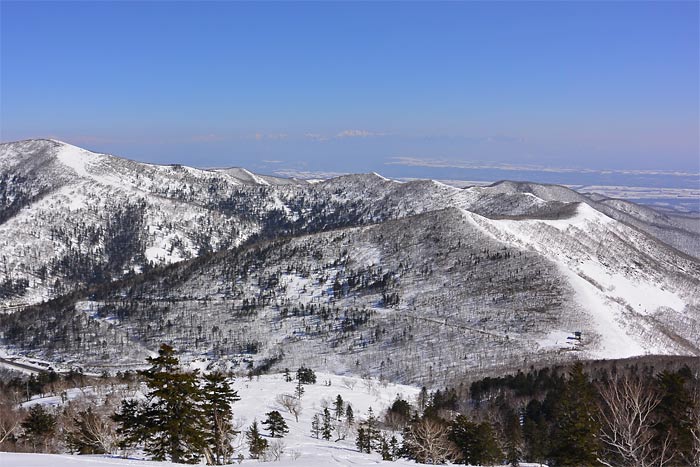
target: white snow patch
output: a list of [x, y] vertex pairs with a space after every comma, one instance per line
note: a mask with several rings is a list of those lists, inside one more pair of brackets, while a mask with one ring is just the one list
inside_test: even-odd
[[65, 166], [73, 170], [77, 175], [87, 178], [91, 176], [89, 169], [92, 165], [101, 159], [101, 155], [97, 154], [69, 144], [63, 143], [57, 154], [58, 160]]
[[577, 340], [570, 338], [574, 337], [574, 332], [555, 330], [550, 332], [544, 337], [536, 342], [543, 349], [572, 349], [576, 347]]
[[666, 353], [661, 349], [648, 349], [627, 333], [622, 324], [620, 305], [611, 301], [590, 283], [571, 270], [564, 264], [557, 262], [559, 268], [575, 291], [577, 303], [581, 305], [591, 316], [600, 337], [599, 349], [593, 352], [598, 358], [623, 358], [645, 354], [651, 351], [655, 353]]

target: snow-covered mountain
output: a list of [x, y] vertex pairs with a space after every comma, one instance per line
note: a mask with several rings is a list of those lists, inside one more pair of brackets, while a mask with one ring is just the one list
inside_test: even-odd
[[[648, 353], [700, 355], [700, 232], [692, 220], [662, 214], [628, 202], [583, 195], [561, 186], [509, 182], [459, 189], [432, 181], [394, 182], [376, 174], [344, 176], [316, 183], [257, 175], [242, 169], [209, 169], [150, 165], [88, 151], [49, 139], [0, 144], [0, 295], [6, 314], [0, 320], [1, 343], [11, 352], [33, 352], [55, 360], [95, 368], [113, 365], [113, 353], [123, 354], [120, 364], [139, 361], [164, 340], [214, 358], [222, 365], [259, 368], [305, 364], [335, 372], [376, 375], [403, 382], [440, 384], [460, 375], [577, 357], [623, 357]], [[46, 305], [39, 302], [64, 295]]]

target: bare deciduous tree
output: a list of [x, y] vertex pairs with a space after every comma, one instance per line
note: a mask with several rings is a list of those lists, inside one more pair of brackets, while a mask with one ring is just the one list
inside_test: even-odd
[[670, 441], [670, 434], [662, 444], [661, 449], [654, 449], [653, 415], [655, 408], [661, 403], [661, 397], [652, 388], [637, 377], [624, 376], [601, 385], [599, 389], [602, 398], [600, 410], [601, 428], [600, 438], [612, 454], [612, 459], [597, 459], [602, 463], [610, 467], [662, 467], [670, 462], [673, 457], [669, 451]]
[[286, 448], [286, 444], [280, 439], [275, 439], [270, 443], [268, 447], [263, 454], [263, 461], [267, 462], [272, 461], [279, 461], [281, 457], [284, 453]]
[[691, 432], [693, 440], [693, 446], [691, 456], [691, 460], [693, 461], [693, 465], [700, 465], [700, 379], [700, 375], [696, 375], [696, 381], [692, 389], [691, 398], [692, 396]]
[[350, 423], [346, 420], [334, 420], [332, 423], [332, 430], [336, 437], [335, 442], [342, 441], [340, 440], [345, 440], [348, 435], [352, 431], [352, 427]]
[[343, 378], [343, 385], [347, 388], [351, 390], [354, 390], [355, 385], [356, 387], [357, 382], [355, 379], [349, 378]]
[[460, 456], [460, 451], [448, 437], [449, 431], [448, 425], [426, 418], [410, 426], [407, 432], [405, 441], [410, 446], [410, 450], [417, 461], [421, 463], [442, 464], [447, 460], [457, 460]]
[[298, 422], [298, 418], [302, 411], [302, 406], [301, 402], [298, 398], [293, 395], [289, 394], [280, 394], [276, 396], [276, 403], [280, 405], [282, 408], [295, 417], [295, 421]]
[[16, 409], [12, 404], [8, 403], [0, 402], [0, 447], [6, 441], [17, 435], [21, 426], [21, 423], [23, 419], [23, 415], [20, 410]]

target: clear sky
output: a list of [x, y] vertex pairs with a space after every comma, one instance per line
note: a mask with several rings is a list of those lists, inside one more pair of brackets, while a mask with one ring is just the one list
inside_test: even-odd
[[477, 161], [561, 167], [700, 171], [699, 2], [527, 2], [403, 3], [63, 2], [14, 2], [0, 1], [1, 27], [1, 140], [6, 141], [36, 137], [54, 137], [88, 148], [146, 161], [207, 166], [243, 165], [266, 173], [281, 168], [334, 171], [377, 171], [394, 174], [418, 167], [470, 165]]

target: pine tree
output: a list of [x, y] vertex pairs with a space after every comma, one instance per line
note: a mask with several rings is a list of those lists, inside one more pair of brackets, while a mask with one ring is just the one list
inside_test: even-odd
[[219, 465], [228, 463], [232, 460], [233, 450], [232, 441], [238, 433], [233, 427], [231, 422], [232, 412], [232, 404], [239, 399], [236, 391], [232, 388], [228, 378], [220, 372], [214, 372], [204, 377], [205, 383], [203, 388], [204, 400], [203, 407], [204, 415], [209, 427], [207, 438], [207, 442], [213, 458], [209, 461]]
[[302, 366], [297, 371], [296, 376], [298, 381], [302, 384], [316, 384], [316, 376], [313, 370], [309, 368]]
[[389, 447], [392, 459], [390, 460], [395, 460], [399, 458], [400, 456], [400, 446], [397, 439], [393, 434], [389, 442]]
[[384, 436], [381, 436], [379, 443], [380, 447], [380, 453], [383, 461], [384, 460], [389, 461], [393, 461], [394, 459], [391, 453], [391, 448], [390, 450], [389, 444]]
[[268, 448], [268, 442], [260, 434], [257, 422], [255, 419], [253, 423], [246, 433], [246, 437], [248, 444], [251, 458], [256, 459], [260, 458]]
[[312, 419], [311, 426], [311, 431], [314, 436], [317, 440], [320, 436], [321, 428], [321, 423], [320, 418], [318, 414], [315, 414]]
[[520, 424], [520, 419], [519, 414], [509, 406], [501, 408], [502, 424], [502, 428], [505, 439], [504, 449], [506, 456], [506, 460], [510, 465], [517, 466], [522, 455], [522, 430]]
[[360, 453], [361, 452], [365, 452], [370, 453], [369, 445], [366, 432], [364, 427], [360, 425], [357, 432], [356, 445]]
[[499, 448], [492, 428], [490, 424], [486, 422], [478, 424], [471, 421], [464, 415], [458, 415], [451, 423], [448, 437], [456, 446], [460, 451], [461, 457], [467, 464], [482, 465], [490, 465], [501, 459], [502, 455]]
[[692, 424], [693, 403], [686, 380], [693, 375], [686, 367], [677, 372], [665, 371], [656, 376], [656, 380], [662, 396], [660, 403], [656, 410], [659, 416], [659, 420], [656, 427], [658, 433], [656, 443], [661, 445], [665, 437], [670, 435], [672, 449], [676, 451], [678, 458], [684, 463], [691, 464], [694, 436], [700, 436], [700, 434], [693, 434]]
[[378, 421], [375, 416], [372, 407], [369, 407], [367, 420], [365, 422], [365, 428], [367, 436], [368, 447], [367, 452], [369, 452], [376, 446], [379, 441], [380, 436], [380, 432], [378, 428]]
[[346, 419], [348, 424], [353, 424], [354, 422], [354, 413], [351, 405], [347, 404], [345, 413]]
[[158, 357], [146, 359], [152, 366], [147, 370], [139, 372], [144, 379], [150, 391], [146, 395], [146, 401], [142, 403], [126, 400], [122, 402], [121, 411], [112, 417], [119, 424], [118, 433], [124, 436], [123, 445], [143, 444], [144, 450], [156, 460], [161, 461], [168, 459], [176, 463], [197, 463], [206, 447], [204, 431], [205, 421], [202, 406], [202, 396], [197, 385], [197, 372], [186, 372], [181, 370], [173, 348], [165, 344], [160, 347]]
[[336, 419], [340, 420], [343, 416], [345, 411], [344, 410], [344, 402], [340, 394], [338, 394], [334, 403], [335, 415]]
[[544, 462], [547, 456], [549, 449], [549, 440], [548, 425], [543, 413], [542, 404], [539, 400], [533, 399], [528, 404], [526, 408], [523, 424], [523, 435], [525, 446], [525, 457], [529, 460], [535, 462]]
[[424, 411], [430, 399], [427, 389], [424, 385], [419, 393], [418, 400], [418, 405], [420, 412]]
[[332, 436], [331, 414], [328, 408], [324, 408], [322, 417], [321, 436], [324, 440], [330, 440]]
[[599, 426], [596, 413], [596, 391], [583, 372], [583, 367], [582, 363], [576, 363], [570, 372], [569, 378], [565, 383], [558, 406], [555, 413], [555, 423], [552, 434], [552, 451], [550, 456], [558, 465], [579, 467], [597, 465], [597, 454], [599, 447]]
[[55, 433], [57, 420], [55, 416], [45, 410], [41, 404], [36, 404], [30, 408], [27, 416], [21, 425], [24, 430], [24, 438], [31, 441], [33, 450], [36, 452], [38, 444], [43, 444], [42, 448], [43, 452], [48, 452], [48, 444]]
[[295, 395], [299, 400], [302, 397], [305, 391], [303, 386], [301, 380], [297, 379], [297, 384], [295, 390]]
[[266, 413], [267, 418], [262, 423], [270, 433], [270, 436], [274, 438], [278, 437], [280, 438], [289, 431], [286, 423], [279, 411], [273, 410], [273, 411]]

